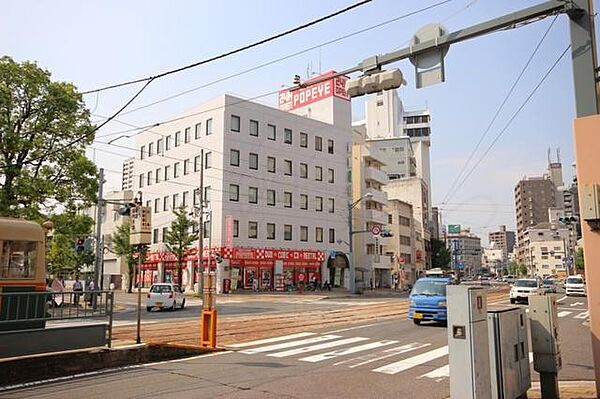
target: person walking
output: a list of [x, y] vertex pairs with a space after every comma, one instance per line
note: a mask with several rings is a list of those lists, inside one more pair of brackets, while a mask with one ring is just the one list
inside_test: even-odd
[[75, 306], [79, 306], [79, 302], [81, 294], [83, 291], [83, 286], [81, 282], [77, 276], [73, 285], [73, 293], [74, 291], [73, 298], [73, 302]]

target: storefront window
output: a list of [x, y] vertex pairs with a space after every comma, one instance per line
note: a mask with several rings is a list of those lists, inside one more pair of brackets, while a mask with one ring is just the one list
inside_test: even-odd
[[0, 278], [7, 279], [30, 278], [34, 277], [37, 258], [37, 242], [31, 241], [15, 241], [8, 240], [4, 241], [0, 241]]

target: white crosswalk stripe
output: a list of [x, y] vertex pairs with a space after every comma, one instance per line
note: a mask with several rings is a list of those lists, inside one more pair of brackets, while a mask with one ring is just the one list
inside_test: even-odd
[[[429, 343], [410, 343], [396, 348], [392, 348], [379, 353], [348, 360], [350, 362], [358, 360], [359, 362], [353, 364], [347, 367], [351, 368], [355, 368], [367, 364], [385, 359], [391, 357], [395, 356], [400, 355], [407, 352], [420, 349], [432, 345]], [[339, 362], [333, 365], [336, 366], [346, 362]]]
[[562, 312], [558, 312], [557, 316], [560, 318], [562, 318], [571, 314], [573, 312], [569, 311], [560, 311]]
[[256, 346], [264, 344], [283, 341], [290, 340], [303, 337], [312, 336], [316, 335], [316, 333], [310, 332], [302, 332], [304, 333], [299, 333], [271, 338], [253, 341], [237, 344], [228, 345], [229, 347], [234, 348], [239, 348], [252, 346]]
[[398, 373], [431, 361], [444, 356], [448, 354], [448, 346], [444, 346], [425, 353], [414, 356], [410, 358], [401, 360], [375, 369], [372, 371], [393, 375]]
[[574, 315], [574, 319], [585, 319], [589, 317], [589, 311], [585, 311], [585, 312], [580, 313], [575, 316]]
[[318, 362], [352, 354], [393, 344], [397, 343], [399, 341], [390, 340], [385, 341], [380, 341], [364, 344], [359, 346], [353, 347], [347, 349], [337, 350], [311, 356], [299, 359], [299, 360], [307, 362]]
[[419, 379], [424, 378], [428, 378], [436, 380], [436, 382], [438, 382], [445, 378], [449, 378], [449, 364], [445, 364], [447, 365], [442, 366], [418, 377]]
[[240, 353], [251, 354], [269, 352], [278, 350], [288, 348], [317, 343], [338, 338], [342, 338], [337, 335], [322, 335], [311, 338], [301, 340], [297, 341], [288, 342], [266, 346], [245, 350]]
[[332, 341], [310, 346], [303, 347], [292, 349], [286, 351], [270, 354], [267, 356], [280, 358], [285, 357], [293, 356], [306, 353], [345, 345], [350, 344], [357, 342], [368, 340], [368, 338], [362, 337], [353, 337], [336, 341]]

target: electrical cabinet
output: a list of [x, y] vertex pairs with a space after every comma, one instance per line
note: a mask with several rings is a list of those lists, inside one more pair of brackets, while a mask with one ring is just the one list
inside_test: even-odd
[[491, 376], [492, 399], [514, 399], [526, 394], [531, 385], [531, 379], [529, 361], [529, 353], [527, 327], [527, 321], [525, 309], [512, 306], [504, 306], [488, 309], [487, 317], [489, 338], [490, 345], [489, 349]]
[[557, 309], [556, 297], [552, 295], [529, 296], [529, 314], [531, 333], [532, 348], [534, 356], [534, 369], [541, 373], [556, 373], [562, 368], [562, 362], [559, 344], [559, 335]]
[[487, 305], [485, 289], [478, 287], [472, 287], [460, 285], [449, 285], [447, 289], [449, 361], [450, 373], [450, 390], [452, 398], [490, 398], [490, 359], [488, 349], [489, 345], [487, 315]]

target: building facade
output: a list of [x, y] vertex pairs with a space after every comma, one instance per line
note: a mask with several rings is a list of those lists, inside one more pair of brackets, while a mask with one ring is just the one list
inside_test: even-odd
[[514, 249], [516, 242], [515, 231], [507, 231], [505, 225], [500, 225], [498, 230], [494, 232], [489, 233], [488, 239], [490, 244], [494, 249], [501, 250], [503, 254], [503, 263], [507, 264], [508, 260], [508, 254], [514, 251]]
[[479, 273], [482, 266], [482, 255], [481, 238], [470, 232], [470, 229], [461, 229], [460, 233], [447, 233], [447, 242], [452, 258], [452, 269], [454, 270], [459, 269], [464, 276], [474, 277]]
[[[414, 218], [413, 210], [413, 206], [409, 203], [398, 200], [388, 200], [385, 210], [388, 214], [388, 220], [387, 229], [392, 233], [392, 237], [384, 238], [382, 240], [385, 255], [390, 257], [392, 274], [392, 287], [398, 289], [404, 289], [410, 284], [414, 284], [418, 276], [416, 262], [416, 253], [417, 249], [416, 232], [415, 228], [417, 224]], [[423, 251], [422, 247], [419, 251]]]
[[523, 262], [529, 269], [531, 275], [542, 276], [556, 275], [562, 277], [574, 273], [573, 263], [572, 258], [574, 257], [577, 240], [569, 227], [560, 225], [556, 223], [541, 223], [528, 229], [525, 233], [524, 239], [525, 247], [525, 262]]

